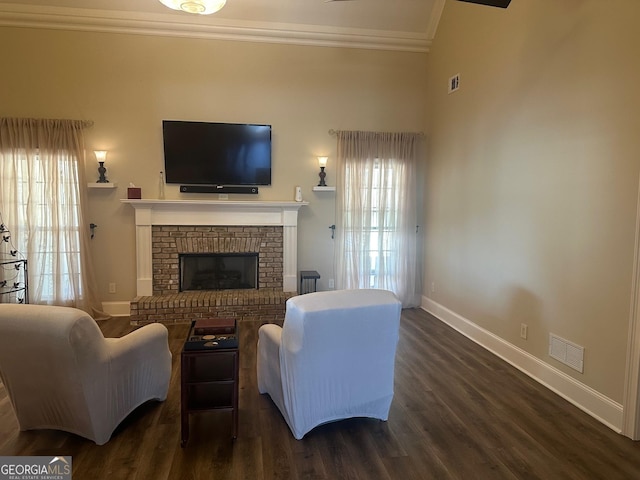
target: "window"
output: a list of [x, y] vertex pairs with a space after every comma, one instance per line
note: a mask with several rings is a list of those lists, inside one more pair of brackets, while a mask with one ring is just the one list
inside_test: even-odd
[[391, 290], [399, 297], [405, 307], [419, 305], [421, 261], [418, 254], [415, 165], [416, 161], [416, 134], [390, 134], [370, 132], [338, 132], [338, 166], [336, 230], [336, 276], [337, 288], [377, 288]]
[[96, 317], [101, 316], [100, 305], [95, 289], [89, 251], [89, 233], [82, 202], [84, 179], [84, 152], [82, 131], [90, 122], [70, 120], [0, 118], [0, 211], [12, 234], [12, 243], [28, 261], [29, 275], [29, 299], [31, 303], [73, 306], [85, 310]]
[[[377, 158], [372, 165], [365, 167], [364, 181], [359, 182], [353, 172], [353, 167], [345, 170], [347, 197], [359, 196], [362, 200], [362, 205], [371, 205], [367, 210], [362, 209], [356, 210], [352, 208], [346, 211], [344, 228], [348, 230], [351, 236], [356, 235], [360, 237], [365, 250], [363, 259], [366, 264], [364, 271], [368, 273], [368, 277], [363, 277], [358, 286], [362, 288], [382, 288], [390, 283], [382, 278], [383, 275], [395, 275], [389, 269], [393, 264], [394, 249], [393, 238], [398, 229], [396, 213], [394, 207], [398, 200], [392, 189], [394, 182], [395, 173], [393, 164], [382, 168]], [[349, 246], [353, 247], [360, 242], [352, 241]], [[364, 216], [360, 221], [356, 221], [355, 216]], [[350, 189], [357, 190], [351, 195]]]
[[[28, 162], [26, 151], [20, 151], [16, 157], [15, 172], [16, 178], [3, 178], [3, 184], [13, 183], [15, 187], [15, 195], [7, 203], [13, 203], [17, 216], [10, 219], [14, 235], [13, 242], [18, 251], [28, 253], [30, 268], [30, 285], [32, 292], [37, 292], [38, 303], [53, 303], [57, 297], [65, 303], [83, 294], [80, 280], [80, 254], [78, 188], [76, 181], [78, 177], [77, 162], [68, 162], [65, 154], [54, 160], [56, 170], [60, 173], [57, 184], [53, 189], [46, 179], [46, 170], [38, 152], [33, 157], [33, 162]], [[57, 192], [54, 199], [51, 195], [51, 190]], [[79, 285], [78, 292], [73, 285]]]

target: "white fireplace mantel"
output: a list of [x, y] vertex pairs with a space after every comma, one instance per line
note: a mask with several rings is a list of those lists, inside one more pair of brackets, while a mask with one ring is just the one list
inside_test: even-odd
[[152, 256], [152, 225], [236, 226], [283, 226], [283, 291], [288, 292], [297, 291], [297, 227], [298, 211], [301, 206], [308, 205], [308, 202], [271, 201], [181, 200], [122, 199], [121, 202], [130, 204], [135, 210], [137, 279], [137, 296], [151, 296], [153, 291]]

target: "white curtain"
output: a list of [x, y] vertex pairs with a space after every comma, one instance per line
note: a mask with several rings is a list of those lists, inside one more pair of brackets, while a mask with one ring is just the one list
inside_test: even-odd
[[421, 264], [418, 227], [416, 174], [421, 135], [414, 133], [399, 133], [339, 131], [337, 153], [336, 252], [335, 270], [337, 288], [379, 288], [393, 291], [406, 308], [420, 305], [421, 285]]
[[28, 260], [30, 303], [72, 306], [83, 310], [98, 318], [103, 318], [96, 291], [89, 249], [89, 230], [86, 218], [83, 129], [88, 126], [87, 122], [66, 120], [0, 118], [0, 211], [4, 222], [11, 231], [11, 243]]

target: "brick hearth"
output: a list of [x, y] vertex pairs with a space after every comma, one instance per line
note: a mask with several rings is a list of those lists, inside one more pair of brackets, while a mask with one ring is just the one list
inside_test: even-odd
[[281, 323], [284, 319], [286, 299], [296, 296], [297, 292], [286, 292], [269, 289], [259, 290], [229, 290], [198, 292], [183, 292], [170, 295], [164, 295], [137, 297], [131, 302], [131, 323], [136, 325], [156, 322], [169, 323], [187, 323], [198, 318], [225, 317], [236, 317], [239, 322], [248, 321], [258, 321], [264, 323]]

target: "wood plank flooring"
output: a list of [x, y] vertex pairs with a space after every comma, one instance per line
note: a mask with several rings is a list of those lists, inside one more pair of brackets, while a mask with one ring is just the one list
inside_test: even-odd
[[[48, 430], [20, 432], [4, 389], [0, 383], [0, 455], [72, 455], [74, 479], [247, 479], [256, 480], [315, 479], [407, 480], [416, 479], [640, 479], [640, 444], [618, 435], [545, 388], [421, 310], [404, 310], [396, 366], [396, 391], [388, 422], [366, 419], [352, 419], [317, 427], [299, 442], [294, 439], [275, 405], [257, 391], [255, 366], [258, 323], [241, 323], [240, 415], [238, 440], [231, 441], [231, 416], [227, 411], [191, 415], [191, 433], [187, 448], [180, 448], [179, 353], [187, 333], [187, 325], [169, 326], [173, 368], [169, 397], [164, 403], [151, 402], [140, 407], [123, 422], [106, 445], [100, 446], [71, 434]], [[115, 318], [99, 324], [106, 336], [118, 337], [132, 330], [127, 318]]]

